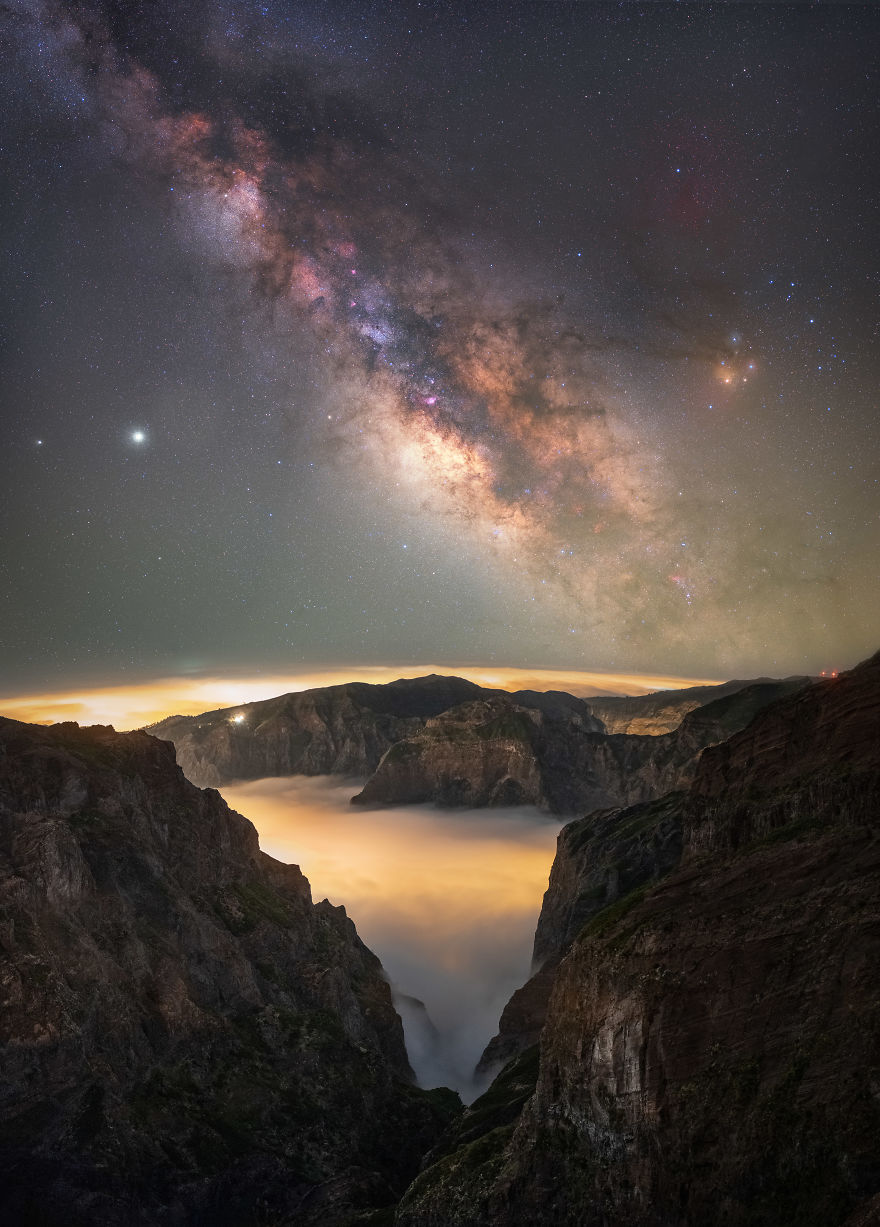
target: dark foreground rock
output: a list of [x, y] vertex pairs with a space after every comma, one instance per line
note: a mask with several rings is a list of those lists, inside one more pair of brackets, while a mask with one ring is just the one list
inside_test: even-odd
[[457, 1104], [451, 1092], [424, 1093], [413, 1087], [400, 1024], [378, 961], [364, 946], [341, 908], [312, 903], [308, 884], [296, 867], [280, 864], [259, 851], [255, 829], [213, 792], [192, 787], [175, 764], [173, 746], [149, 736], [66, 724], [43, 729], [0, 719], [0, 1221], [47, 1227], [143, 1224], [342, 1224], [396, 1199]]
[[[678, 797], [596, 816], [576, 826], [553, 912], [542, 919], [548, 947], [567, 942], [536, 1049], [521, 1053], [450, 1131], [401, 1202], [395, 1222], [401, 1227], [715, 1227], [850, 1227], [875, 1221], [880, 1190], [880, 810], [880, 655], [842, 677], [810, 687], [765, 709], [747, 729], [703, 754], [692, 786]], [[595, 911], [592, 891], [602, 904], [614, 877], [640, 883]], [[680, 838], [681, 856], [671, 868], [662, 861]], [[615, 822], [622, 856], [613, 857]]]

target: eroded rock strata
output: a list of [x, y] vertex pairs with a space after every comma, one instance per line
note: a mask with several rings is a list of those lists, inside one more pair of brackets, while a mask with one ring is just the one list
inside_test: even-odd
[[[703, 754], [692, 786], [677, 798], [599, 816], [576, 827], [553, 913], [542, 918], [549, 947], [570, 943], [559, 963], [535, 1062], [534, 1048], [520, 1054], [455, 1125], [398, 1207], [398, 1227], [529, 1227], [560, 1224], [564, 1227], [829, 1227], [873, 1221], [880, 1184], [880, 772], [880, 655], [845, 676], [814, 686], [765, 709], [748, 728]], [[618, 822], [626, 872], [641, 871], [631, 838], [641, 818], [648, 879], [589, 916], [591, 891], [610, 884], [611, 855], [603, 879], [595, 858]], [[658, 879], [645, 841], [666, 824], [680, 831], [681, 858]], [[577, 839], [595, 853], [578, 860]]]
[[425, 1094], [413, 1086], [400, 1026], [379, 962], [361, 942], [342, 908], [312, 903], [308, 884], [296, 867], [281, 864], [260, 852], [254, 827], [213, 792], [194, 788], [176, 767], [172, 745], [143, 734], [64, 724], [44, 729], [0, 719], [0, 1218], [3, 1222], [66, 1225], [348, 1223], [357, 1212], [395, 1200], [456, 1105], [452, 1093]]

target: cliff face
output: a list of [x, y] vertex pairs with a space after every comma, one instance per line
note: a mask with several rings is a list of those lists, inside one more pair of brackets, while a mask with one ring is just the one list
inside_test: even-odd
[[535, 935], [533, 962], [536, 971], [526, 984], [514, 993], [501, 1015], [498, 1033], [489, 1043], [479, 1062], [478, 1071], [488, 1074], [537, 1043], [546, 1020], [548, 1005], [560, 963], [585, 924], [593, 917], [637, 889], [665, 877], [680, 862], [682, 849], [681, 794], [670, 794], [647, 806], [601, 810], [566, 825], [561, 831]]
[[[880, 891], [880, 655], [841, 678], [809, 688], [764, 710], [748, 728], [703, 755], [692, 787], [677, 797], [583, 820], [566, 839], [555, 903], [541, 920], [548, 949], [569, 945], [559, 964], [542, 1032], [535, 1092], [529, 1097], [524, 1052], [467, 1112], [401, 1202], [397, 1224], [602, 1227], [790, 1227], [828, 1227], [871, 1220], [880, 1182]], [[591, 890], [604, 890], [623, 873], [643, 882], [591, 915]], [[680, 831], [681, 859], [663, 869], [664, 829]], [[622, 856], [613, 856], [615, 824]], [[519, 1076], [516, 1103], [508, 1087]]]
[[400, 1028], [378, 960], [365, 948], [343, 910], [312, 902], [308, 884], [295, 866], [282, 865], [260, 852], [253, 825], [227, 807], [218, 794], [191, 786], [175, 764], [173, 746], [144, 734], [58, 725], [47, 730], [0, 719], [0, 1216], [7, 1222], [53, 1224], [346, 1223], [356, 1208], [385, 1204], [405, 1184], [451, 1108], [441, 1093], [429, 1096], [413, 1088]]
[[423, 728], [401, 739], [386, 752], [354, 803], [375, 805], [425, 802], [472, 806], [530, 804], [561, 814], [582, 813], [602, 806], [632, 804], [687, 785], [694, 777], [701, 750], [745, 725], [765, 705], [805, 684], [801, 678], [787, 681], [744, 685], [685, 716], [677, 729], [662, 736], [608, 735], [596, 731], [595, 722], [579, 708], [554, 704], [526, 707], [523, 694], [505, 695], [460, 705], [426, 722]]
[[545, 715], [539, 708], [526, 709], [506, 696], [461, 705], [428, 721], [423, 730], [397, 743], [388, 751], [360, 794], [352, 799], [357, 804], [393, 804], [431, 801], [444, 806], [535, 805], [564, 812], [585, 803], [600, 804], [608, 800], [590, 767], [585, 751], [590, 733], [584, 731], [577, 715]]
[[172, 717], [148, 728], [151, 735], [174, 742], [178, 762], [189, 780], [203, 787], [215, 787], [230, 780], [263, 778], [269, 776], [334, 774], [366, 776], [374, 769], [384, 752], [395, 742], [421, 728], [429, 717], [488, 692], [461, 678], [432, 676], [380, 685], [357, 683], [314, 689], [191, 717]]
[[[762, 705], [805, 684], [805, 679], [750, 684], [740, 682], [618, 701], [627, 706], [615, 717], [612, 700], [584, 701], [562, 692], [505, 692], [483, 688], [460, 678], [433, 676], [377, 685], [358, 683], [312, 690], [191, 717], [170, 717], [147, 731], [174, 743], [178, 762], [189, 780], [201, 786], [217, 786], [227, 781], [271, 776], [331, 774], [370, 777], [356, 802], [373, 805], [431, 802], [447, 807], [533, 804], [556, 813], [573, 814], [604, 806], [636, 803], [691, 782], [700, 750], [745, 725]], [[605, 726], [633, 728], [640, 722], [670, 730], [659, 736], [608, 733]]]

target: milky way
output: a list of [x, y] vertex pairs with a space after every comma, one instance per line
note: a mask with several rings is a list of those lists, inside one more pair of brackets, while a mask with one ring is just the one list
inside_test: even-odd
[[[474, 190], [452, 189], [423, 149], [388, 135], [389, 102], [368, 69], [351, 74], [301, 45], [318, 18], [304, 9], [282, 35], [263, 10], [207, 5], [127, 17], [116, 9], [32, 4], [14, 8], [13, 25], [24, 60], [56, 107], [76, 106], [91, 140], [161, 211], [184, 258], [235, 284], [265, 342], [253, 361], [285, 365], [285, 337], [291, 337], [290, 366], [308, 363], [313, 394], [289, 419], [330, 487], [344, 481], [368, 509], [379, 491], [389, 518], [419, 524], [425, 554], [462, 559], [496, 604], [538, 602], [528, 613], [505, 613], [508, 654], [516, 643], [526, 659], [721, 670], [779, 660], [789, 668], [827, 665], [827, 651], [870, 648], [868, 621], [857, 611], [874, 581], [864, 570], [866, 534], [876, 534], [876, 518], [857, 533], [852, 522], [870, 506], [871, 474], [850, 465], [853, 508], [838, 510], [849, 441], [818, 439], [838, 481], [801, 459], [804, 432], [817, 429], [801, 399], [810, 393], [847, 410], [845, 369], [831, 392], [806, 382], [806, 362], [821, 367], [809, 336], [815, 293], [782, 332], [771, 316], [799, 293], [790, 255], [772, 265], [748, 173], [762, 142], [734, 123], [736, 105], [709, 125], [693, 100], [669, 100], [666, 112], [625, 123], [625, 145], [618, 154], [597, 145], [597, 162], [617, 157], [627, 172], [569, 166], [598, 216], [567, 229], [564, 212], [547, 223], [580, 281], [549, 263], [542, 280], [540, 252], [517, 251], [511, 223], [486, 226], [486, 196], [505, 189], [488, 175]], [[825, 319], [826, 353], [837, 363], [843, 322]], [[749, 262], [740, 211], [751, 209], [756, 251]], [[423, 44], [411, 72], [428, 73], [432, 47]], [[528, 642], [537, 617], [548, 631], [535, 654]], [[750, 53], [761, 30], [735, 28]], [[153, 436], [138, 425], [129, 434], [148, 450]], [[521, 46], [531, 47], [528, 18], [519, 14]], [[543, 212], [559, 209], [556, 189], [547, 188]], [[462, 653], [454, 633], [440, 651]], [[632, 32], [641, 50], [653, 29]], [[580, 5], [564, 21], [591, 19]], [[626, 201], [619, 187], [635, 167]], [[309, 508], [310, 533], [322, 531]]]
[[[457, 519], [468, 534], [468, 548], [504, 549], [531, 574], [565, 584], [601, 617], [603, 584], [611, 591], [629, 552], [657, 552], [666, 567], [653, 465], [601, 394], [588, 343], [551, 303], [499, 303], [431, 232], [410, 225], [399, 198], [406, 190], [404, 169], [380, 154], [359, 155], [337, 141], [292, 161], [264, 131], [226, 114], [220, 122], [204, 111], [168, 115], [157, 80], [136, 65], [108, 68], [106, 49], [99, 62], [106, 118], [119, 126], [122, 146], [135, 163], [162, 177], [175, 196], [181, 221], [204, 241], [206, 258], [229, 262], [250, 278], [257, 295], [307, 320], [332, 363], [331, 421], [355, 449], [381, 453], [407, 486], [426, 513]], [[589, 538], [604, 532], [614, 538], [612, 568], [608, 550]]]

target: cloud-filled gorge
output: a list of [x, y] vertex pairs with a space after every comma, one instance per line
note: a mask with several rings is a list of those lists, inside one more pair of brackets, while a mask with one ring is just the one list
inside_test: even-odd
[[224, 799], [256, 824], [263, 850], [285, 862], [299, 864], [311, 884], [313, 897], [344, 905], [360, 936], [380, 957], [398, 994], [423, 1000], [437, 1033], [433, 1043], [425, 1023], [401, 1000], [411, 1060], [422, 1085], [451, 1085], [468, 1097], [474, 1093], [474, 1068], [510, 995], [528, 977], [532, 940], [560, 823], [533, 810], [441, 811], [426, 807], [352, 811], [348, 801], [356, 788], [333, 779], [296, 778], [264, 780], [223, 787]]

